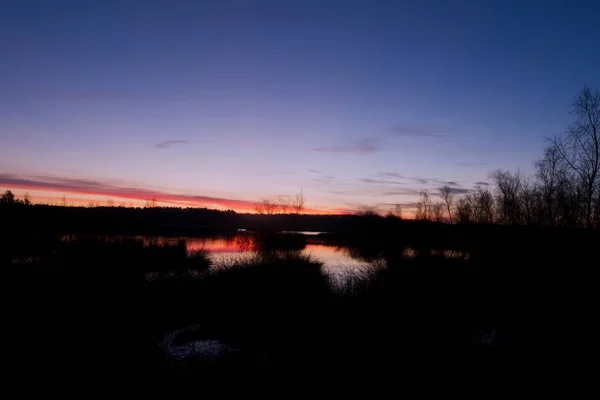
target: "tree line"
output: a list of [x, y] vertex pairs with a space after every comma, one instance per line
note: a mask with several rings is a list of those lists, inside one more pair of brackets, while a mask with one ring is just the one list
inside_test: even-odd
[[584, 87], [573, 100], [572, 111], [575, 120], [563, 135], [548, 138], [548, 144], [541, 158], [535, 162], [535, 176], [525, 177], [518, 171], [497, 170], [492, 174], [493, 184], [492, 188], [479, 186], [478, 189], [456, 199], [452, 190], [449, 186], [441, 187], [436, 194], [441, 200], [434, 202], [427, 191], [422, 191], [416, 208], [415, 218], [421, 220], [445, 221], [452, 223], [498, 223], [502, 224], [600, 228], [600, 92]]
[[265, 214], [267, 215], [292, 213], [299, 214], [303, 212], [305, 208], [305, 199], [302, 191], [294, 196], [278, 196], [277, 199], [273, 200], [266, 197], [257, 202], [255, 208], [255, 212], [258, 214]]

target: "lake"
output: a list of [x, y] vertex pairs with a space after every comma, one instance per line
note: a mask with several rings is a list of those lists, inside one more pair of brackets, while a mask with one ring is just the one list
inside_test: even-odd
[[[345, 277], [374, 267], [378, 268], [385, 265], [382, 255], [384, 250], [381, 246], [345, 247], [324, 236], [320, 236], [318, 232], [282, 232], [271, 235], [266, 243], [272, 241], [280, 245], [289, 246], [304, 255], [310, 256], [323, 264], [323, 271], [330, 276]], [[145, 235], [131, 236], [100, 236], [106, 240], [119, 239], [133, 239], [141, 241], [146, 245], [174, 245], [184, 241], [188, 255], [200, 251], [206, 251], [212, 262], [211, 269], [217, 269], [231, 264], [230, 261], [250, 255], [260, 246], [259, 236], [254, 232], [240, 231], [236, 234], [226, 235], [211, 235], [195, 237], [173, 236], [149, 236]], [[431, 250], [426, 251], [432, 255], [439, 255], [449, 258], [468, 258], [469, 254], [450, 250]], [[400, 251], [403, 258], [411, 258], [417, 255], [414, 249], [406, 247], [399, 247], [394, 251]], [[65, 235], [60, 240], [75, 240], [77, 235]]]
[[[181, 240], [185, 240], [188, 253], [203, 250], [208, 251], [211, 259], [217, 265], [237, 257], [251, 254], [254, 250], [251, 244], [252, 233], [246, 232], [241, 232], [237, 235], [225, 236], [183, 237], [138, 236], [134, 237], [148, 243], [173, 244]], [[327, 272], [334, 272], [338, 270], [351, 270], [364, 268], [371, 264], [352, 257], [350, 252], [346, 248], [340, 247], [319, 238], [318, 232], [297, 232], [304, 235], [306, 239], [306, 246], [301, 250], [302, 254], [309, 255], [320, 261]]]

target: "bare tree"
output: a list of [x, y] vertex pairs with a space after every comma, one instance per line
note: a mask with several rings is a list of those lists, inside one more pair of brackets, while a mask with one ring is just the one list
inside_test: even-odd
[[402, 208], [400, 204], [395, 204], [395, 205], [392, 211], [390, 211], [390, 215], [391, 215], [397, 218], [402, 219], [403, 217]]
[[538, 215], [539, 215], [537, 207], [538, 204], [537, 199], [539, 191], [536, 185], [528, 179], [524, 179], [522, 184], [521, 191], [519, 194], [519, 200], [521, 204], [523, 223], [527, 225], [531, 225], [539, 223]]
[[444, 203], [440, 202], [437, 202], [432, 205], [432, 217], [434, 221], [438, 222], [442, 222], [444, 219]]
[[277, 204], [281, 213], [285, 214], [288, 210], [290, 207], [292, 203], [292, 199], [288, 196], [279, 196], [277, 200]]
[[61, 200], [61, 205], [62, 207], [66, 207], [68, 205], [66, 195], [62, 195]]
[[439, 193], [445, 205], [446, 209], [448, 215], [449, 223], [452, 223], [452, 214], [453, 196], [454, 198], [451, 188], [448, 186], [441, 186], [443, 187], [439, 188]]
[[475, 191], [464, 196], [457, 204], [457, 220], [462, 223], [474, 222], [479, 223], [490, 223], [494, 222], [494, 199], [492, 193], [487, 188], [485, 189], [480, 187]]
[[552, 226], [557, 223], [558, 212], [557, 195], [561, 188], [565, 183], [566, 178], [565, 165], [556, 146], [550, 146], [545, 149], [543, 157], [535, 163], [536, 171], [536, 176], [538, 180], [540, 188], [540, 192], [542, 199], [543, 213], [542, 217], [545, 223]]
[[497, 191], [496, 199], [501, 222], [509, 224], [517, 224], [521, 223], [521, 212], [520, 203], [518, 198], [522, 185], [522, 177], [519, 171], [512, 173], [510, 171], [498, 170], [493, 173], [493, 178], [495, 182]]
[[265, 214], [269, 215], [274, 214], [277, 210], [278, 206], [277, 202], [271, 200], [267, 198], [262, 198], [255, 208], [256, 212], [260, 214]]
[[146, 200], [145, 207], [146, 208], [153, 208], [157, 207], [157, 202], [156, 198], [154, 198]]
[[109, 198], [106, 202], [106, 206], [109, 207], [114, 207], [115, 205], [114, 200], [113, 200]]
[[551, 139], [551, 143], [567, 166], [575, 175], [580, 184], [584, 203], [584, 220], [586, 226], [591, 227], [594, 219], [595, 197], [599, 195], [600, 175], [600, 91], [593, 92], [585, 86], [574, 99], [572, 113], [576, 117], [576, 121], [571, 125], [564, 136]]
[[420, 197], [416, 207], [415, 215], [415, 219], [420, 220], [430, 220], [432, 216], [431, 209], [432, 205], [427, 190], [422, 190], [420, 193]]
[[25, 193], [24, 195], [23, 202], [24, 205], [30, 205], [32, 204], [29, 193]]
[[[589, 88], [585, 88], [574, 98], [572, 112], [576, 121], [571, 125], [563, 136], [549, 139], [550, 144], [545, 150], [542, 158], [535, 163], [537, 180], [533, 181], [522, 176], [519, 171], [513, 172], [498, 170], [493, 175], [495, 186], [494, 195], [487, 189], [469, 193], [457, 201], [454, 213], [449, 213], [462, 223], [472, 221], [483, 223], [494, 222], [509, 224], [545, 225], [575, 227], [600, 227], [600, 91], [592, 92]], [[421, 216], [427, 213], [422, 200], [417, 211]], [[440, 188], [440, 195], [443, 199], [450, 192], [448, 188]]]
[[290, 206], [291, 204], [291, 209], [296, 213], [300, 213], [304, 211], [305, 205], [305, 201], [302, 190], [300, 193], [296, 194], [294, 198], [291, 201]]
[[459, 199], [456, 205], [455, 212], [456, 217], [455, 218], [456, 221], [464, 224], [472, 222], [473, 215], [473, 211], [471, 202], [467, 196]]
[[494, 202], [492, 193], [486, 187], [485, 189], [480, 187], [474, 194], [476, 200], [477, 220], [480, 223], [493, 223], [494, 221], [495, 210], [494, 209]]

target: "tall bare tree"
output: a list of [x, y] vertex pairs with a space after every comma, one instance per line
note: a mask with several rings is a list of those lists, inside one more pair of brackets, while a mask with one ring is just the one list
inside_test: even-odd
[[533, 225], [539, 223], [537, 205], [538, 204], [537, 199], [539, 191], [537, 186], [529, 179], [524, 179], [521, 188], [519, 195], [520, 206], [522, 211], [522, 222], [527, 225]]
[[576, 118], [575, 122], [571, 125], [564, 136], [551, 139], [551, 143], [568, 167], [572, 171], [579, 182], [584, 203], [584, 218], [586, 226], [591, 227], [593, 223], [596, 198], [599, 194], [600, 166], [600, 91], [593, 92], [585, 86], [578, 95], [574, 98], [572, 106], [572, 113]]
[[549, 146], [544, 151], [543, 157], [535, 163], [536, 171], [536, 176], [539, 183], [540, 193], [542, 199], [543, 215], [543, 223], [552, 226], [558, 223], [557, 195], [566, 182], [565, 165], [556, 146]]
[[475, 192], [470, 195], [466, 196], [471, 199], [472, 208], [475, 220], [479, 223], [494, 223], [494, 218], [495, 212], [494, 201], [492, 193], [486, 188], [479, 187]]
[[427, 190], [422, 190], [420, 193], [420, 197], [416, 207], [415, 215], [415, 219], [420, 220], [429, 220], [432, 218], [432, 214], [431, 209], [432, 205]]
[[466, 224], [472, 222], [473, 218], [473, 213], [472, 204], [467, 195], [465, 197], [458, 199], [455, 209], [455, 220], [459, 223]]
[[391, 214], [392, 215], [397, 218], [402, 219], [403, 217], [402, 207], [401, 204], [395, 204], [394, 209], [390, 212]]
[[300, 193], [296, 194], [294, 198], [291, 201], [291, 206], [292, 210], [296, 213], [300, 213], [304, 211], [305, 205], [305, 201], [302, 190]]
[[278, 208], [278, 205], [276, 201], [273, 201], [267, 198], [263, 198], [256, 204], [255, 209], [255, 211], [260, 214], [266, 214], [268, 215], [275, 214]]
[[497, 191], [496, 197], [497, 199], [497, 205], [500, 217], [502, 223], [513, 224], [517, 224], [521, 223], [521, 207], [519, 199], [519, 195], [522, 185], [522, 177], [519, 171], [512, 173], [510, 171], [498, 170], [493, 173], [493, 178], [495, 182]]
[[449, 223], [452, 223], [452, 214], [453, 196], [454, 198], [451, 188], [448, 186], [441, 186], [443, 187], [439, 188], [439, 193], [445, 205], [445, 206], [448, 216]]
[[288, 196], [279, 196], [277, 200], [277, 204], [281, 213], [285, 214], [291, 206], [292, 204], [292, 199]]
[[433, 204], [431, 208], [432, 212], [432, 219], [437, 222], [442, 222], [444, 219], [444, 203], [440, 202], [437, 202]]

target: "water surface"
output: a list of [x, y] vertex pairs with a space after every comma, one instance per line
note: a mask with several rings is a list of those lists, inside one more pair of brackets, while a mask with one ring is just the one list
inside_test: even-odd
[[[162, 243], [175, 243], [180, 240], [184, 240], [189, 253], [201, 250], [205, 250], [209, 252], [210, 259], [216, 264], [226, 261], [239, 256], [249, 255], [254, 251], [251, 245], [248, 245], [248, 239], [250, 234], [241, 234], [232, 236], [183, 237], [153, 237], [147, 236], [141, 237], [144, 241]], [[352, 258], [350, 254], [345, 248], [339, 247], [318, 238], [317, 233], [307, 233], [301, 232], [307, 237], [307, 245], [301, 250], [301, 254], [310, 255], [318, 261], [322, 262], [325, 269], [350, 269], [361, 268], [368, 265], [366, 262]]]

